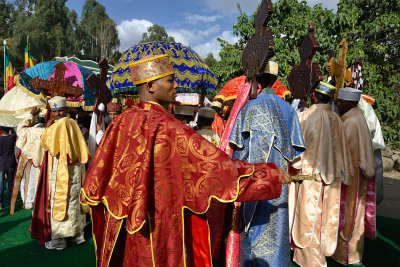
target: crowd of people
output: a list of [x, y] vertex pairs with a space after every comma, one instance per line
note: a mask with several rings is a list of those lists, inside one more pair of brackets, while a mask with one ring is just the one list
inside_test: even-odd
[[[183, 106], [176, 103], [177, 85], [174, 79], [174, 70], [167, 55], [146, 56], [129, 67], [140, 99], [125, 111], [116, 99], [100, 108], [108, 113], [105, 120], [92, 119], [91, 126], [83, 126], [69, 115], [65, 97], [56, 96], [48, 101], [49, 115], [45, 121], [37, 107], [32, 109], [30, 118], [20, 123], [16, 129], [1, 129], [0, 144], [0, 205], [5, 202], [10, 208], [10, 216], [14, 213], [16, 199], [20, 193], [25, 209], [33, 209], [30, 232], [33, 238], [48, 249], [63, 250], [69, 242], [80, 244], [85, 242], [84, 229], [87, 221], [91, 219], [98, 266], [210, 266], [214, 265], [241, 266], [290, 266], [292, 260], [301, 266], [327, 266], [326, 258], [331, 257], [339, 263], [362, 265], [364, 236], [374, 239], [376, 191], [379, 168], [371, 123], [367, 123], [372, 109], [362, 98], [361, 91], [351, 88], [341, 88], [335, 99], [336, 87], [326, 82], [321, 82], [312, 93], [311, 105], [300, 112], [289, 103], [276, 95], [272, 87], [278, 77], [278, 64], [270, 61], [256, 77], [259, 86], [257, 94], [249, 96], [250, 84], [242, 86], [234, 99], [213, 101], [210, 106]], [[7, 200], [3, 201], [3, 186], [7, 177]], [[84, 138], [84, 129], [91, 127], [88, 138]], [[15, 156], [18, 149], [18, 164]]]

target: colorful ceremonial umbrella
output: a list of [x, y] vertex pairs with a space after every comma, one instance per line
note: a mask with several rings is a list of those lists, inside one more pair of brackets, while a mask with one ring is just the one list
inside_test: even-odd
[[274, 90], [276, 95], [277, 95], [281, 98], [285, 100], [286, 95], [290, 95], [292, 93], [288, 89], [283, 83], [278, 80], [276, 80], [272, 87]]
[[30, 112], [33, 107], [42, 108], [43, 110], [46, 106], [45, 100], [39, 99], [32, 96], [32, 93], [28, 93], [28, 90], [20, 84], [19, 80], [19, 76], [17, 75], [15, 80], [16, 84], [13, 89], [9, 91], [1, 98], [0, 103], [0, 126], [9, 127], [17, 127], [19, 123], [31, 117]]
[[[225, 84], [214, 98], [216, 100], [228, 101], [229, 100], [236, 99], [238, 94], [238, 91], [241, 85], [245, 83], [246, 76], [240, 76], [231, 80], [226, 84]], [[274, 90], [276, 95], [277, 95], [284, 100], [286, 95], [290, 94], [290, 92], [284, 84], [278, 80], [276, 80], [272, 87]]]
[[219, 100], [226, 101], [234, 99], [236, 99], [238, 94], [238, 91], [241, 85], [245, 84], [246, 77], [244, 76], [240, 76], [231, 80], [223, 86], [216, 96], [215, 95], [214, 100]]
[[203, 92], [207, 93], [215, 90], [217, 84], [217, 80], [215, 76], [199, 55], [191, 49], [186, 47], [179, 43], [159, 42], [153, 42], [135, 45], [126, 51], [117, 63], [111, 75], [110, 76], [107, 84], [114, 95], [119, 93], [130, 92], [138, 93], [134, 84], [133, 86], [129, 65], [148, 55], [155, 55], [168, 54], [175, 71], [175, 79], [179, 86], [178, 91], [180, 93], [199, 93]]
[[[83, 94], [78, 96], [66, 96], [67, 100], [67, 106], [72, 107], [82, 107], [84, 110], [89, 111], [93, 110], [93, 106], [95, 101], [95, 90], [91, 90], [85, 79], [93, 72], [73, 62], [63, 62], [66, 68], [63, 81], [64, 80], [67, 85], [80, 87], [83, 91]], [[56, 65], [61, 62], [56, 61], [50, 61], [48, 62], [40, 63], [26, 70], [20, 74], [20, 82], [28, 91], [32, 95], [36, 98], [46, 100], [47, 95], [41, 88], [35, 89], [32, 85], [32, 81], [36, 78], [42, 80], [50, 80], [55, 78], [56, 74]]]

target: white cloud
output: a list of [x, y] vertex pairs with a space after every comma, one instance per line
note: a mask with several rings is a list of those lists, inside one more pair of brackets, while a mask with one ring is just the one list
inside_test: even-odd
[[142, 39], [142, 34], [146, 32], [147, 32], [147, 28], [153, 25], [153, 23], [147, 20], [142, 19], [142, 20], [133, 19], [129, 21], [125, 20], [121, 22], [122, 23], [117, 26], [118, 35], [120, 40], [120, 50], [123, 51], [127, 50], [127, 49], [136, 44]]
[[[194, 29], [189, 30], [185, 29], [166, 29], [168, 35], [173, 36], [176, 42], [179, 42], [186, 46], [191, 46], [201, 57], [205, 58], [209, 52], [213, 53], [214, 57], [219, 60], [219, 56], [218, 54], [221, 48], [217, 39], [218, 37], [230, 43], [234, 43], [238, 41], [239, 38], [233, 35], [232, 31], [221, 31], [221, 26], [218, 24], [213, 24], [204, 30]], [[118, 33], [121, 43], [120, 47], [121, 53], [140, 41], [143, 33], [147, 32], [147, 28], [154, 24], [150, 21], [133, 19], [129, 21], [126, 20], [121, 22], [121, 24], [117, 26]], [[214, 39], [210, 37], [215, 36]]]
[[196, 25], [200, 23], [211, 23], [223, 18], [221, 15], [205, 16], [200, 15], [196, 14], [186, 14], [185, 19], [190, 23]]
[[191, 47], [204, 59], [207, 55], [209, 53], [213, 53], [214, 58], [216, 58], [217, 60], [221, 59], [219, 57], [219, 52], [221, 49], [220, 43], [217, 39], [218, 37], [232, 44], [237, 42], [239, 38], [233, 35], [234, 34], [230, 31], [223, 31], [220, 35], [214, 38], [208, 42]]
[[212, 35], [217, 34], [220, 30], [220, 25], [216, 24], [209, 27], [205, 30], [197, 30], [191, 29], [193, 30], [181, 29], [175, 29], [167, 30], [168, 35], [173, 36], [176, 42], [179, 42], [186, 46], [202, 42], [208, 37]]

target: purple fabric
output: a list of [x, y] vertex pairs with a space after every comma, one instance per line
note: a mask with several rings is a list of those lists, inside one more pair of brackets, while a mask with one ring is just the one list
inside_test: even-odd
[[0, 136], [0, 171], [3, 171], [12, 168], [16, 166], [16, 162], [14, 149], [16, 141], [17, 135], [13, 133], [7, 136], [3, 135]]
[[[77, 65], [73, 62], [67, 61], [68, 62], [63, 62], [67, 69], [65, 73], [64, 79], [68, 85], [77, 86], [81, 86], [79, 87], [83, 88], [82, 77], [81, 71], [79, 69]], [[71, 96], [67, 96], [67, 101], [80, 102], [84, 101], [83, 100], [83, 95], [80, 96], [76, 98]], [[55, 77], [55, 71], [49, 76], [48, 80], [49, 80]]]
[[376, 202], [375, 179], [376, 181], [375, 176], [373, 177], [368, 179], [367, 195], [366, 202], [366, 212], [364, 221], [365, 223], [365, 234], [367, 238], [371, 239], [375, 239], [376, 237]]

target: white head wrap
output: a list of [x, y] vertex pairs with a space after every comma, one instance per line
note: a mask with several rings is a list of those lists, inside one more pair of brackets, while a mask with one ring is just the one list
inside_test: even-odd
[[339, 90], [338, 99], [344, 100], [347, 101], [353, 101], [358, 102], [360, 99], [362, 91], [352, 88], [346, 87], [348, 88], [342, 88]]

